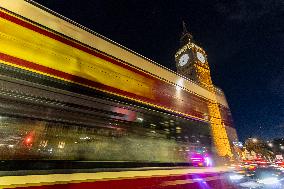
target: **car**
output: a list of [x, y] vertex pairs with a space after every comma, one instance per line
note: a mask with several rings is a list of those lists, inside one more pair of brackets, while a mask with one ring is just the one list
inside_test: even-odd
[[234, 171], [230, 173], [229, 172], [228, 179], [238, 188], [247, 188], [268, 189], [277, 189], [284, 188], [284, 171], [275, 167], [257, 167], [253, 170], [249, 169], [245, 169], [241, 171]]

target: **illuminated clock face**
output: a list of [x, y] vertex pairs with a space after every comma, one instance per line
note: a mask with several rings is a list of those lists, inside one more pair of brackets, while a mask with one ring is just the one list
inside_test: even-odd
[[202, 62], [203, 63], [205, 63], [205, 58], [203, 54], [199, 52], [197, 52], [197, 56], [198, 60]]
[[188, 54], [184, 54], [180, 57], [179, 62], [179, 66], [183, 66], [186, 65], [189, 60], [189, 55]]

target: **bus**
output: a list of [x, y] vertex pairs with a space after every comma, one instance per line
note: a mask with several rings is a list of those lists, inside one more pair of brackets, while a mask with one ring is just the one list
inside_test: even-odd
[[[226, 178], [225, 173], [228, 168], [214, 166], [215, 153], [212, 140], [208, 114], [208, 102], [212, 97], [211, 93], [195, 83], [148, 59], [32, 1], [16, 0], [7, 1], [1, 0], [0, 5], [0, 120], [0, 154], [1, 166], [0, 188], [196, 188], [232, 188]], [[226, 107], [226, 101], [220, 97], [218, 101]]]

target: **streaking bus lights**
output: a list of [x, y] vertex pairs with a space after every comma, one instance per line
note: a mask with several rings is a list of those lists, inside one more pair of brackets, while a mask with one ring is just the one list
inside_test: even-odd
[[31, 147], [33, 145], [35, 132], [33, 131], [32, 131], [24, 138], [23, 143], [26, 147]]

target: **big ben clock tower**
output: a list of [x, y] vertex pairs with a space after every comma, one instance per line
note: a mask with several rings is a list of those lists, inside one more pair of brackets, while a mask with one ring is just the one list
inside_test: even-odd
[[213, 100], [208, 101], [209, 118], [213, 140], [217, 154], [223, 157], [232, 157], [232, 153], [227, 133], [224, 125], [222, 121], [219, 107], [216, 96], [215, 88], [213, 84], [211, 79], [210, 70], [205, 51], [200, 47], [196, 45], [193, 41], [193, 36], [187, 31], [184, 21], [183, 23], [183, 31], [182, 36], [180, 40], [181, 44], [181, 48], [177, 52], [175, 55], [176, 66], [177, 68], [177, 72], [187, 78], [195, 82], [200, 86], [210, 91], [214, 95]]
[[209, 90], [213, 90], [211, 89], [212, 83], [210, 73], [209, 65], [207, 59], [205, 51], [194, 43], [192, 35], [188, 32], [185, 26], [185, 24], [183, 21], [183, 31], [182, 36], [180, 40], [182, 46], [175, 55], [175, 58], [177, 70], [178, 73], [196, 82]]

